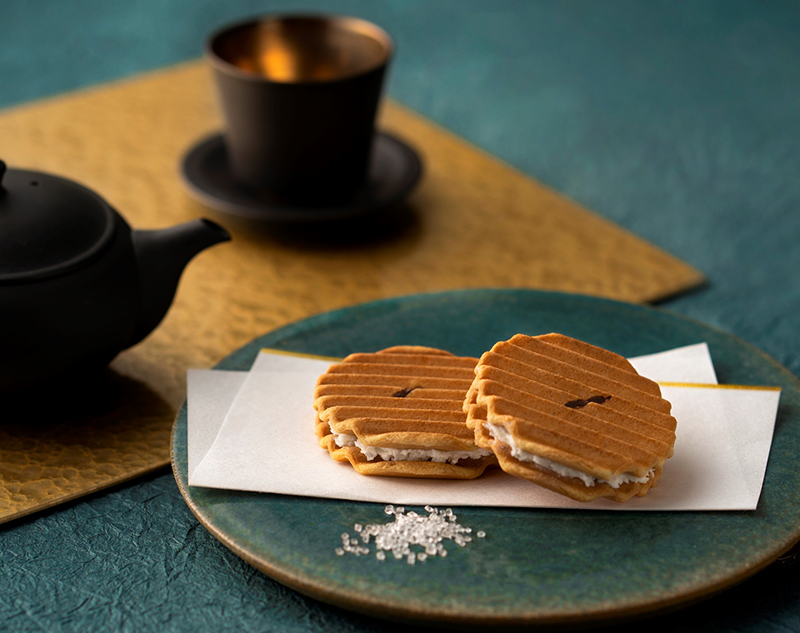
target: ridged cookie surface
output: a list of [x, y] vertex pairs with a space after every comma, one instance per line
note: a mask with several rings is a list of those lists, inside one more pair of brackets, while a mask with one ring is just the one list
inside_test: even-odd
[[317, 412], [316, 430], [320, 445], [328, 450], [335, 460], [349, 461], [360, 474], [393, 476], [468, 479], [479, 476], [489, 464], [497, 462], [492, 453], [475, 446], [473, 431], [467, 427], [462, 403], [474, 377], [475, 358], [458, 357], [442, 350], [415, 346], [399, 346], [373, 353], [351, 354], [340, 363], [334, 364], [318, 380], [314, 395], [314, 407]]
[[676, 422], [670, 414], [671, 406], [662, 396], [657, 384], [639, 375], [626, 359], [614, 353], [559, 334], [548, 334], [535, 337], [520, 335], [499, 343], [481, 357], [464, 404], [468, 426], [473, 430], [476, 444], [494, 452], [503, 470], [580, 501], [604, 497], [623, 502], [634, 495], [643, 495], [657, 482], [665, 461], [673, 452]]

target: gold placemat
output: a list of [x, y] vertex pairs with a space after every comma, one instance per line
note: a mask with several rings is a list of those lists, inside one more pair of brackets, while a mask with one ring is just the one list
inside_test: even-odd
[[[521, 287], [579, 292], [635, 302], [654, 301], [698, 285], [703, 277], [693, 268], [605, 220], [391, 100], [383, 108], [379, 126], [406, 141], [422, 155], [425, 172], [420, 185], [400, 210], [369, 222], [361, 232], [315, 234], [313, 229], [254, 235], [234, 232], [234, 241], [203, 252], [187, 268], [171, 311], [153, 335], [117, 358], [100, 381], [54, 407], [36, 402], [0, 424], [0, 523], [163, 467], [169, 463], [169, 433], [175, 412], [185, 397], [185, 372], [188, 367], [208, 367], [253, 338], [292, 321], [335, 308], [389, 296], [468, 287]], [[48, 171], [82, 182], [105, 197], [136, 228], [161, 228], [210, 213], [188, 197], [180, 183], [177, 169], [181, 156], [198, 139], [221, 128], [209, 73], [202, 62], [194, 62], [0, 112], [1, 157], [11, 167]], [[47, 400], [49, 387], [42, 386], [42, 399]]]

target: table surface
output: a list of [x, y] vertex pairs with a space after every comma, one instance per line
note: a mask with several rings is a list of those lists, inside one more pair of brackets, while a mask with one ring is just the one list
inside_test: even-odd
[[[706, 275], [709, 286], [663, 303], [663, 307], [720, 328], [754, 344], [800, 376], [800, 247], [800, 151], [800, 5], [788, 2], [529, 2], [453, 0], [437, 2], [335, 0], [292, 4], [291, 8], [358, 15], [383, 25], [396, 40], [398, 51], [387, 86], [389, 95], [528, 174], [688, 262]], [[384, 631], [388, 625], [322, 605], [282, 587], [240, 561], [200, 527], [181, 499], [171, 474], [164, 473], [7, 525], [1, 530], [0, 565], [4, 588], [0, 600], [0, 630], [193, 630]], [[271, 1], [149, 0], [126, 4], [79, 0], [22, 0], [4, 5], [0, 29], [0, 108], [198, 57], [204, 35], [222, 22], [290, 6]], [[792, 553], [747, 582], [715, 598], [658, 620], [659, 625], [689, 630], [792, 631], [800, 627], [800, 586]]]

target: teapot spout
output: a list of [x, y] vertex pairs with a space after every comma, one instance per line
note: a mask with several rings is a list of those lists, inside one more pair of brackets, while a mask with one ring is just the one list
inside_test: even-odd
[[142, 312], [128, 346], [136, 344], [148, 335], [161, 321], [170, 307], [176, 291], [179, 280], [186, 265], [196, 254], [213, 245], [230, 240], [230, 235], [224, 228], [208, 219], [198, 219], [174, 227], [158, 230], [137, 230], [132, 233], [133, 244], [136, 257], [140, 282]]

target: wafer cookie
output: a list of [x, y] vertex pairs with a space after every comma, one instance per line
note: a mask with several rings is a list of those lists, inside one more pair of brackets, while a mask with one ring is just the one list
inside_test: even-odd
[[604, 497], [623, 502], [634, 495], [642, 496], [657, 482], [666, 460], [673, 454], [676, 421], [670, 414], [671, 404], [662, 397], [658, 384], [639, 375], [626, 359], [611, 352], [559, 334], [549, 334], [535, 337], [518, 334], [508, 341], [500, 342], [482, 356], [475, 369], [475, 378], [465, 398], [464, 410], [478, 446], [492, 450], [503, 470], [580, 501]]
[[473, 380], [476, 358], [458, 357], [442, 350], [416, 346], [397, 346], [374, 353], [351, 354], [340, 363], [332, 365], [318, 380], [314, 394], [314, 407], [317, 413], [316, 431], [320, 446], [327, 449], [335, 460], [350, 462], [355, 470], [361, 474], [406, 477], [469, 479], [479, 476], [488, 465], [497, 462], [492, 452], [475, 446], [473, 431], [467, 427], [463, 404], [466, 393]]

